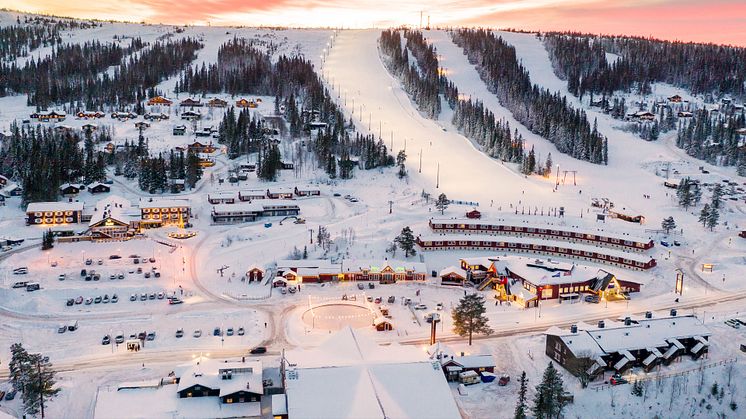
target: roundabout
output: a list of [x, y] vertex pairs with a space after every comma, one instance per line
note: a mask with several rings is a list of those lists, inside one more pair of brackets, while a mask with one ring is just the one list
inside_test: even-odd
[[358, 302], [338, 301], [328, 301], [310, 306], [301, 316], [305, 325], [313, 329], [338, 330], [348, 326], [356, 329], [361, 328], [370, 327], [377, 316], [377, 313], [362, 302]]

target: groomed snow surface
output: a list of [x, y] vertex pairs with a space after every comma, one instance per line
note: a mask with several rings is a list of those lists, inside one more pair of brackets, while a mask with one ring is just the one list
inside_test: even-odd
[[[376, 46], [379, 30], [338, 31], [327, 59], [320, 58], [333, 31], [189, 27], [180, 36], [199, 36], [206, 42], [195, 64], [215, 62], [219, 45], [236, 35], [273, 41], [280, 46], [277, 53], [301, 53], [313, 60], [342, 108], [355, 120], [360, 131], [377, 134], [395, 151], [406, 148], [409, 177], [399, 181], [392, 170], [356, 171], [353, 181], [331, 180], [308, 159], [295, 171], [284, 171], [275, 187], [311, 185], [319, 187], [322, 196], [296, 199], [305, 225], [276, 218], [234, 225], [212, 225], [207, 194], [269, 187], [252, 176], [236, 185], [219, 182], [235, 164], [220, 151], [196, 188], [176, 196], [191, 199], [195, 237], [183, 241], [168, 238], [169, 228], [149, 231], [146, 239], [108, 243], [63, 243], [44, 253], [30, 245], [39, 243], [43, 228], [26, 226], [18, 198], [10, 198], [0, 210], [0, 235], [27, 240], [20, 248], [0, 255], [0, 358], [7, 367], [10, 343], [21, 342], [31, 351], [42, 351], [60, 371], [60, 396], [46, 406], [48, 417], [94, 418], [97, 403], [122, 382], [158, 379], [197, 356], [236, 360], [256, 345], [267, 346], [269, 355], [261, 357], [264, 367], [277, 366], [282, 349], [302, 352], [319, 345], [357, 313], [329, 311], [326, 325], [304, 322], [304, 313], [319, 302], [341, 303], [342, 295], [355, 296], [362, 306], [378, 310], [366, 297], [397, 298], [389, 305], [394, 331], [377, 332], [370, 326], [354, 329], [365, 341], [423, 349], [430, 331], [423, 317], [441, 302], [445, 308], [437, 333], [458, 351], [493, 355], [499, 372], [509, 373], [513, 381], [504, 388], [495, 383], [470, 386], [465, 397], [451, 384], [452, 394], [463, 417], [508, 417], [514, 406], [518, 375], [525, 369], [533, 389], [547, 363], [542, 332], [551, 326], [679, 307], [681, 313], [697, 313], [713, 331], [708, 363], [736, 357], [743, 332], [722, 324], [743, 310], [746, 241], [734, 234], [744, 226], [745, 204], [727, 201], [715, 232], [704, 231], [694, 215], [681, 210], [657, 173], [671, 161], [684, 173], [695, 173], [700, 165], [711, 171], [705, 182], [732, 177], [732, 171], [697, 162], [672, 146], [669, 138], [652, 144], [620, 131], [607, 116], [588, 110], [609, 140], [609, 167], [591, 165], [559, 154], [552, 145], [510, 120], [544, 160], [549, 151], [561, 170], [577, 170], [576, 183], [560, 174], [556, 193], [556, 178], [523, 177], [514, 166], [488, 157], [453, 128], [447, 108], [437, 122], [422, 117], [395, 79], [381, 65]], [[380, 285], [360, 291], [354, 283], [319, 285], [303, 283], [300, 292], [282, 295], [265, 281], [248, 283], [241, 279], [252, 264], [272, 271], [275, 262], [305, 248], [310, 258], [403, 259], [401, 251], [393, 255], [384, 251], [404, 226], [411, 226], [416, 235], [430, 235], [427, 219], [462, 217], [473, 205], [451, 205], [442, 215], [420, 195], [424, 190], [432, 196], [445, 192], [450, 199], [476, 202], [485, 220], [508, 217], [532, 223], [532, 213], [565, 206], [567, 225], [595, 225], [591, 198], [610, 198], [619, 212], [647, 217], [643, 226], [612, 219], [596, 227], [654, 239], [657, 247], [644, 255], [657, 258], [658, 267], [646, 273], [581, 262], [576, 269], [593, 275], [600, 267], [644, 286], [630, 301], [604, 304], [542, 302], [541, 310], [494, 304], [492, 292], [484, 292], [490, 324], [501, 337], [474, 341], [472, 348], [453, 336], [450, 311], [465, 290], [441, 286], [435, 278], [423, 283]], [[722, 403], [706, 396], [711, 383], [727, 384], [728, 366], [707, 367], [701, 394], [698, 373], [651, 382], [645, 401], [630, 395], [629, 386], [580, 389], [577, 381], [560, 368], [576, 402], [567, 408], [568, 417], [583, 417], [601, 412], [607, 416], [644, 417], [714, 417], [719, 412], [735, 417], [726, 405], [731, 397], [741, 401], [744, 394], [730, 386]], [[512, 117], [486, 89], [476, 72], [444, 31], [427, 31], [424, 35], [434, 43], [449, 77], [463, 93], [479, 99], [499, 117]], [[532, 34], [503, 33], [530, 72], [534, 83], [566, 93], [566, 85], [552, 73], [546, 51]], [[64, 39], [70, 42], [138, 35], [150, 42], [172, 27], [105, 23], [102, 28], [74, 31]], [[159, 109], [170, 114], [170, 121], [153, 122], [145, 134], [153, 150], [163, 151], [195, 141], [190, 124], [187, 136], [172, 136], [172, 127], [182, 123], [174, 109]], [[408, 260], [425, 263], [428, 273], [457, 264], [460, 257], [496, 255], [481, 251], [421, 252]], [[153, 330], [157, 336], [138, 353], [129, 353], [121, 346], [101, 345], [101, 337], [121, 331], [126, 335]], [[32, 112], [24, 97], [0, 97], [0, 131]], [[135, 183], [112, 175], [112, 192], [135, 204], [149, 195], [140, 191]], [[134, 123], [106, 119], [93, 122], [112, 126], [116, 145], [137, 138]], [[173, 390], [125, 402], [176, 406]], [[117, 293], [120, 302], [65, 305], [67, 298], [90, 298]], [[674, 216], [680, 228], [668, 238], [654, 231], [665, 216]], [[140, 300], [140, 294], [161, 293], [180, 296], [185, 304], [169, 306], [165, 299]], [[318, 247], [315, 235], [321, 225], [327, 228], [334, 240], [328, 252]], [[699, 364], [686, 360], [661, 370], [661, 375], [698, 368]], [[219, 124], [223, 110], [207, 111], [197, 128]], [[41, 290], [29, 293], [11, 288], [15, 281], [39, 281]], [[686, 273], [684, 295], [672, 294], [676, 268]], [[0, 405], [0, 414], [20, 415], [20, 397]], [[213, 328], [245, 328], [245, 336], [213, 336]], [[77, 198], [91, 209], [101, 197], [83, 191]], [[79, 274], [84, 267], [101, 273], [100, 281], [85, 281]], [[295, 148], [292, 139], [282, 139], [283, 156], [289, 161]], [[273, 112], [272, 98], [265, 98], [256, 112], [265, 116]], [[426, 305], [428, 310], [413, 310], [401, 304], [403, 297]], [[740, 364], [735, 364], [731, 383], [743, 382], [745, 371]], [[176, 77], [159, 85], [166, 95], [180, 100], [172, 91]], [[78, 320], [79, 330], [59, 334], [58, 326]], [[157, 261], [134, 265], [127, 256], [134, 254]], [[138, 274], [136, 268], [161, 271], [159, 279]], [[84, 122], [69, 116], [64, 123], [77, 130]], [[681, 242], [681, 247], [662, 247], [662, 239]], [[28, 275], [13, 275], [13, 268], [28, 266]], [[702, 272], [701, 263], [714, 263], [714, 272]], [[407, 417], [404, 407], [395, 417]], [[108, 279], [122, 272], [124, 279]], [[586, 106], [571, 98], [573, 106]], [[180, 327], [185, 336], [174, 337]], [[343, 198], [352, 194], [359, 202]]]

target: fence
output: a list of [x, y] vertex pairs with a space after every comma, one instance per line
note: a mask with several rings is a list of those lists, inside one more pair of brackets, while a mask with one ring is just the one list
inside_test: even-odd
[[[648, 376], [637, 378], [628, 381], [631, 384], [638, 382], [654, 381], [655, 380], [671, 378], [679, 376], [683, 376], [703, 370], [738, 362], [738, 358], [732, 358], [698, 365], [699, 366], [685, 370], [663, 374], [648, 375]], [[597, 392], [612, 387], [610, 384], [600, 384], [591, 388]]]

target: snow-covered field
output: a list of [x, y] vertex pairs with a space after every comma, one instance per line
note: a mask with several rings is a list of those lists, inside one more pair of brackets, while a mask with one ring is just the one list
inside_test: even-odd
[[[162, 377], [176, 365], [208, 351], [215, 358], [243, 356], [252, 346], [265, 345], [275, 358], [283, 349], [316, 345], [344, 322], [344, 317], [310, 325], [304, 315], [316, 301], [340, 301], [343, 294], [355, 295], [366, 308], [376, 303], [363, 303], [367, 296], [397, 299], [389, 305], [395, 330], [379, 333], [369, 326], [358, 329], [378, 341], [423, 345], [431, 330], [423, 315], [444, 304], [438, 334], [464, 352], [493, 354], [499, 368], [513, 377], [509, 387], [481, 384], [469, 388], [469, 396], [454, 395], [466, 418], [494, 417], [494, 412], [513, 412], [517, 376], [525, 369], [534, 387], [547, 363], [541, 331], [551, 326], [673, 307], [703, 316], [714, 332], [709, 362], [735, 358], [744, 334], [721, 323], [746, 311], [737, 297], [746, 297], [746, 241], [735, 234], [746, 226], [746, 204], [726, 200], [720, 224], [713, 233], [701, 227], [696, 216], [679, 209], [671, 190], [664, 187], [660, 168], [673, 164], [681, 173], [697, 173], [700, 165], [711, 171], [706, 182], [735, 177], [733, 171], [694, 160], [673, 145], [671, 138], [649, 143], [617, 129], [615, 121], [567, 94], [566, 83], [556, 77], [541, 42], [531, 34], [501, 33], [515, 47], [533, 82], [566, 95], [574, 106], [583, 106], [609, 140], [609, 166], [598, 166], [561, 155], [553, 145], [522, 127], [487, 89], [467, 59], [444, 31], [425, 31], [425, 36], [436, 46], [448, 76], [463, 93], [477, 99], [519, 131], [543, 161], [549, 152], [562, 171], [577, 171], [576, 183], [562, 176], [555, 193], [555, 177], [523, 176], [515, 166], [490, 158], [452, 127], [447, 105], [438, 121], [425, 119], [381, 63], [376, 46], [379, 30], [339, 31], [325, 60], [321, 58], [333, 32], [328, 30], [284, 30], [188, 26], [179, 36], [198, 36], [205, 44], [194, 64], [213, 63], [221, 44], [235, 36], [271, 41], [279, 46], [275, 54], [302, 54], [314, 62], [347, 116], [354, 119], [360, 131], [377, 134], [395, 151], [406, 150], [409, 178], [399, 181], [393, 169], [357, 170], [352, 181], [331, 180], [310, 161], [298, 170], [283, 172], [276, 186], [317, 185], [322, 196], [295, 200], [306, 224], [280, 223], [282, 218], [225, 226], [211, 224], [207, 194], [242, 189], [265, 189], [269, 186], [253, 177], [236, 185], [218, 182], [234, 164], [221, 151], [196, 188], [178, 196], [191, 199], [195, 237], [177, 242], [166, 237], [169, 229], [151, 230], [146, 239], [111, 243], [61, 243], [45, 253], [29, 245], [41, 238], [42, 228], [25, 226], [19, 198], [10, 198], [0, 210], [0, 237], [28, 239], [22, 249], [0, 254], [0, 376], [5, 377], [10, 343], [21, 342], [32, 351], [44, 352], [61, 371], [62, 394], [47, 407], [49, 417], [93, 418], [97, 390], [121, 382]], [[283, 295], [264, 282], [250, 284], [240, 280], [250, 265], [273, 268], [274, 262], [306, 247], [309, 257], [384, 259], [386, 248], [405, 225], [418, 234], [428, 234], [427, 219], [461, 217], [474, 206], [451, 205], [442, 216], [420, 193], [476, 202], [485, 219], [509, 216], [532, 222], [523, 212], [565, 207], [567, 224], [619, 231], [656, 240], [657, 268], [643, 273], [614, 268], [617, 276], [645, 284], [631, 301], [603, 304], [542, 302], [540, 311], [495, 304], [492, 293], [484, 291], [490, 324], [502, 337], [480, 339], [470, 348], [454, 339], [449, 311], [465, 293], [464, 289], [439, 286], [434, 278], [422, 283], [381, 285], [361, 291], [351, 283], [304, 284], [300, 293]], [[576, 401], [566, 410], [570, 417], [587, 417], [590, 412], [606, 412], [608, 416], [645, 417], [714, 417], [719, 412], [734, 416], [727, 406], [730, 397], [744, 399], [732, 385], [721, 402], [706, 396], [713, 381], [724, 385], [727, 366], [707, 368], [701, 395], [696, 372], [685, 375], [684, 390], [669, 377], [651, 384], [644, 402], [630, 394], [629, 387], [579, 389], [577, 381], [565, 373], [565, 380]], [[68, 33], [65, 42], [111, 39], [115, 35], [138, 36], [149, 42], [173, 28], [163, 26], [105, 23], [102, 27]], [[172, 136], [172, 127], [182, 123], [174, 109], [165, 109], [172, 119], [154, 123], [144, 133], [155, 152], [193, 142], [194, 135]], [[613, 219], [595, 226], [591, 198], [609, 198], [620, 212], [647, 217], [644, 226]], [[492, 255], [476, 251], [420, 252], [410, 260], [426, 263], [427, 273], [457, 264], [460, 257]], [[136, 354], [101, 342], [103, 335], [128, 334], [155, 331], [157, 337]], [[32, 112], [24, 96], [0, 98], [0, 132]], [[103, 119], [95, 123], [111, 126], [116, 145], [138, 138], [134, 123]], [[115, 176], [111, 192], [134, 202], [147, 195], [133, 182]], [[118, 295], [119, 302], [65, 305], [68, 298], [106, 296]], [[680, 228], [667, 238], [655, 231], [666, 216], [674, 216]], [[315, 235], [321, 225], [330, 231], [333, 242], [329, 251], [318, 248]], [[165, 299], [140, 300], [141, 293], [183, 296], [185, 304], [170, 306]], [[673, 292], [676, 268], [685, 272], [685, 291], [677, 300]], [[219, 124], [223, 111], [208, 110], [197, 128]], [[29, 293], [10, 287], [19, 280], [40, 282], [41, 290]], [[213, 328], [245, 328], [244, 336], [213, 336]], [[174, 95], [175, 77], [158, 85], [170, 97], [184, 99], [186, 94]], [[79, 274], [84, 267], [101, 273], [100, 281], [85, 281]], [[58, 325], [79, 320], [79, 330], [58, 334]], [[0, 411], [19, 415], [19, 400], [0, 405]], [[272, 98], [265, 98], [255, 113], [273, 114]], [[427, 305], [427, 310], [414, 310], [401, 304], [402, 297]], [[683, 362], [661, 372], [666, 373], [696, 368], [698, 364]], [[99, 198], [84, 191], [78, 198], [91, 208]], [[127, 256], [133, 253], [156, 262], [134, 265]], [[732, 382], [742, 381], [746, 370], [736, 362]], [[283, 156], [290, 156], [294, 148], [291, 139], [282, 139]], [[160, 278], [145, 278], [137, 269], [161, 271]], [[578, 268], [594, 272], [603, 265], [581, 262]], [[63, 123], [77, 129], [86, 122], [70, 117]], [[681, 247], [661, 247], [662, 239], [681, 241]], [[326, 316], [356, 316], [350, 311], [327, 311]], [[28, 275], [13, 275], [13, 268], [28, 266]], [[713, 272], [702, 272], [701, 263], [714, 263]], [[668, 403], [673, 388], [681, 402]], [[656, 86], [656, 93], [667, 94], [666, 86]], [[48, 50], [37, 50], [32, 56], [48, 54]], [[349, 193], [360, 202], [342, 198]], [[174, 337], [180, 327], [185, 337]], [[238, 98], [216, 95], [232, 102]], [[175, 243], [174, 249], [159, 242]]]

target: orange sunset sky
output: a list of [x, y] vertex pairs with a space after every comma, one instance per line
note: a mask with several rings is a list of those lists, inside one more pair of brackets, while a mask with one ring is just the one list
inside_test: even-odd
[[352, 28], [393, 26], [403, 24], [418, 25], [420, 11], [430, 15], [432, 25], [465, 25], [472, 26], [511, 27], [529, 30], [574, 30], [586, 32], [652, 36], [665, 39], [729, 44], [746, 46], [746, 0], [476, 0], [97, 0], [92, 2], [79, 0], [0, 0], [0, 6], [17, 10], [86, 18], [109, 19], [154, 23], [211, 25], [235, 25], [254, 26], [267, 25], [317, 27], [330, 26]]

